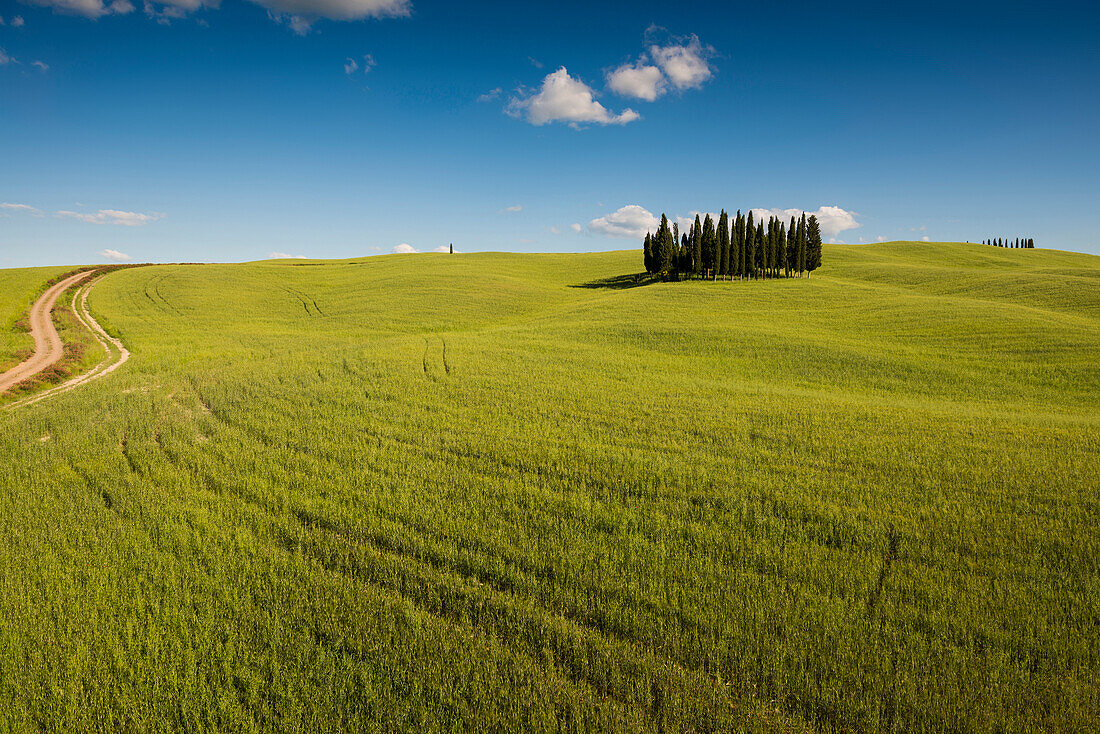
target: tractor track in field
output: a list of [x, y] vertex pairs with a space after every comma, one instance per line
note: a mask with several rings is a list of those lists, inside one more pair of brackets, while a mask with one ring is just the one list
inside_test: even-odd
[[[31, 330], [35, 340], [35, 352], [32, 357], [0, 376], [0, 393], [32, 377], [56, 363], [62, 357], [63, 345], [53, 323], [51, 314], [57, 299], [64, 291], [99, 271], [88, 271], [70, 277], [51, 287], [32, 307], [30, 314]], [[35, 403], [60, 393], [67, 392], [90, 381], [104, 377], [117, 369], [129, 359], [130, 353], [120, 341], [110, 336], [91, 315], [87, 307], [87, 296], [91, 289], [101, 279], [100, 275], [84, 283], [73, 295], [71, 306], [76, 317], [104, 348], [107, 356], [91, 370], [76, 376], [59, 385], [9, 404], [6, 408], [11, 409]]]

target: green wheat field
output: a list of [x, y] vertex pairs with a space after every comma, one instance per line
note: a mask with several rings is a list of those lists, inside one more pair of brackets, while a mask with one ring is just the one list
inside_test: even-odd
[[[1092, 730], [1100, 713], [1100, 257], [1066, 252], [901, 242], [870, 246], [825, 245], [824, 266], [807, 280], [638, 283], [639, 251], [579, 255], [447, 254], [136, 268], [107, 274], [88, 298], [94, 315], [134, 355], [116, 374], [31, 406], [0, 411], [0, 731], [600, 731], [1019, 732]], [[14, 325], [59, 267], [0, 271], [0, 367], [11, 366], [32, 343]]]

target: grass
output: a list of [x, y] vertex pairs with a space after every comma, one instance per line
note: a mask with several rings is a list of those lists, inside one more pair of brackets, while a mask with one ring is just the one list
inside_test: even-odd
[[32, 304], [47, 289], [47, 282], [71, 270], [65, 266], [0, 270], [0, 372], [5, 371], [32, 355], [34, 343], [24, 320]]
[[873, 246], [826, 246], [826, 266], [804, 281], [634, 283], [638, 252], [579, 255], [419, 255], [347, 261], [151, 267], [111, 273], [91, 293], [92, 311], [134, 354], [125, 367], [105, 380], [0, 417], [0, 685], [0, 721], [12, 730], [805, 731], [1080, 731], [1100, 717], [1100, 481], [1100, 259], [1080, 254], [956, 244], [891, 243]]

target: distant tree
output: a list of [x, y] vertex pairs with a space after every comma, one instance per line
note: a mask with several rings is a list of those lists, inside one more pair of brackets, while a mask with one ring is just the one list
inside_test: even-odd
[[799, 277], [804, 273], [806, 266], [806, 223], [804, 212], [797, 224], [797, 254], [796, 258]]
[[675, 262], [676, 250], [668, 220], [666, 215], [662, 214], [661, 222], [656, 236], [657, 272], [666, 277], [675, 271]]
[[730, 245], [729, 222], [727, 213], [722, 208], [719, 218], [717, 229], [718, 271], [718, 275], [723, 276], [727, 275], [729, 271]]
[[757, 224], [757, 229], [755, 238], [756, 242], [754, 268], [760, 277], [765, 277], [764, 266], [764, 254], [767, 243], [766, 240], [766, 233], [763, 219], [760, 219]]
[[730, 223], [730, 238], [728, 272], [731, 280], [738, 275], [739, 261], [739, 250], [740, 248], [738, 239], [739, 235], [741, 215], [740, 210], [738, 210]]
[[787, 235], [784, 222], [779, 222], [777, 254], [779, 259], [777, 267], [785, 277], [789, 277], [790, 273], [790, 269], [787, 254]]
[[680, 245], [683, 255], [683, 259], [680, 271], [685, 274], [690, 275], [694, 269], [693, 264], [692, 251], [689, 238], [686, 232], [681, 235]]
[[1033, 239], [1029, 238], [1028, 241], [1028, 248], [1032, 248], [1033, 249], [1035, 247]]
[[653, 249], [652, 245], [653, 239], [651, 233], [647, 233], [644, 242], [644, 266], [647, 273], [653, 273], [655, 269], [654, 264]]
[[704, 276], [710, 276], [716, 265], [716, 246], [717, 242], [713, 218], [707, 213], [703, 220], [701, 241], [703, 264], [703, 270]]
[[697, 213], [695, 219], [692, 231], [693, 233], [693, 240], [692, 244], [693, 252], [694, 274], [701, 274], [703, 271], [703, 257], [702, 226], [700, 217]]
[[745, 234], [744, 259], [744, 264], [743, 271], [746, 277], [753, 277], [755, 273], [756, 230], [753, 221], [753, 213], [750, 209], [747, 215]]
[[808, 272], [812, 272], [821, 266], [822, 258], [822, 241], [819, 223], [815, 215], [811, 215], [808, 220], [806, 231], [806, 248], [807, 253], [806, 262], [806, 267]]
[[680, 236], [677, 222], [672, 222], [672, 229], [673, 239], [678, 247], [681, 243]]
[[454, 250], [453, 249], [453, 243], [450, 243], [449, 248], [449, 253], [452, 254], [453, 254]]

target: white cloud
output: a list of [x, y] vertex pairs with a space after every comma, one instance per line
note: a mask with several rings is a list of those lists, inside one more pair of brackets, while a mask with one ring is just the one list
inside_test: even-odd
[[0, 46], [0, 66], [6, 65], [10, 63], [18, 63], [14, 58], [7, 54], [5, 50]]
[[143, 6], [145, 14], [149, 17], [156, 19], [159, 23], [166, 24], [175, 19], [181, 19], [192, 13], [205, 8], [217, 8], [220, 0], [144, 0]]
[[345, 62], [344, 67], [345, 74], [349, 75], [355, 72], [359, 67], [357, 62], [352, 58], [348, 57]]
[[55, 218], [71, 218], [88, 223], [99, 224], [109, 224], [132, 227], [145, 225], [163, 218], [163, 213], [143, 213], [104, 209], [93, 213], [84, 213], [61, 210], [55, 213]]
[[508, 206], [499, 213], [512, 212], [517, 212], [522, 211], [523, 208], [522, 205], [516, 204], [517, 205]]
[[607, 79], [609, 89], [618, 94], [648, 101], [654, 101], [665, 92], [666, 86], [665, 76], [659, 68], [639, 60], [635, 65], [625, 64], [608, 74]]
[[582, 225], [579, 223], [572, 223], [569, 228], [575, 233], [581, 233], [583, 229]]
[[[805, 211], [808, 218], [811, 214], [817, 217], [823, 237], [834, 237], [843, 231], [857, 228], [861, 226], [856, 220], [857, 213], [848, 211], [836, 206], [823, 206], [814, 211]], [[800, 218], [804, 210], [799, 209], [753, 209], [754, 216], [758, 218], [762, 216], [766, 219], [770, 216], [775, 216], [786, 222], [793, 218]]]
[[650, 45], [649, 55], [672, 84], [679, 90], [697, 88], [710, 79], [713, 74], [708, 59], [715, 51], [709, 46], [703, 46], [697, 36], [693, 35], [685, 43], [671, 44], [666, 46]]
[[49, 65], [39, 60], [35, 60], [37, 61], [32, 62], [32, 66], [34, 66], [40, 70], [40, 71], [45, 72], [49, 70]]
[[286, 253], [275, 251], [277, 252], [270, 252], [268, 255], [268, 259], [309, 259], [304, 255], [294, 255]]
[[391, 252], [395, 254], [407, 254], [416, 253], [419, 251], [406, 243], [401, 243], [393, 248]]
[[53, 9], [55, 13], [78, 15], [88, 18], [95, 19], [109, 14], [121, 15], [128, 14], [134, 10], [134, 6], [127, 0], [114, 0], [110, 3], [103, 0], [27, 0], [32, 4]]
[[42, 216], [42, 212], [38, 209], [30, 205], [14, 203], [8, 203], [0, 203], [0, 209], [14, 211], [25, 212], [35, 216]]
[[315, 21], [322, 18], [339, 21], [352, 21], [370, 18], [399, 17], [408, 16], [411, 12], [411, 0], [250, 0], [254, 3], [266, 8], [273, 18], [286, 22], [296, 33], [303, 34], [308, 32]]
[[928, 242], [930, 241], [930, 237], [928, 236], [923, 236], [922, 239], [922, 241]]
[[104, 249], [98, 253], [99, 256], [112, 261], [122, 262], [129, 261], [132, 259], [130, 255], [111, 249]]
[[532, 124], [538, 126], [557, 121], [566, 122], [575, 127], [583, 123], [610, 124], [625, 124], [640, 118], [639, 114], [629, 108], [618, 114], [612, 113], [595, 99], [593, 90], [585, 83], [570, 76], [564, 66], [546, 76], [538, 92], [513, 98], [510, 102], [507, 111], [514, 116], [523, 116]]
[[449, 253], [450, 251], [449, 246], [441, 245], [433, 248], [432, 252], [441, 253]]
[[886, 238], [883, 236], [878, 236], [877, 238], [876, 236], [876, 241], [880, 243], [886, 241]]
[[13, 27], [22, 27], [24, 24], [24, 19], [20, 16], [15, 16], [11, 19], [10, 24]]
[[477, 97], [477, 101], [481, 103], [492, 101], [500, 96], [503, 90], [499, 86]]
[[[627, 205], [610, 214], [591, 220], [588, 226], [590, 231], [610, 237], [638, 239], [643, 239], [647, 232], [655, 232], [659, 225], [659, 220], [649, 211], [638, 205]], [[579, 231], [579, 225], [574, 225], [574, 231]]]

